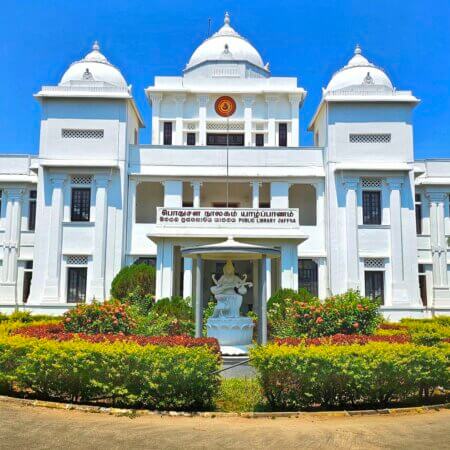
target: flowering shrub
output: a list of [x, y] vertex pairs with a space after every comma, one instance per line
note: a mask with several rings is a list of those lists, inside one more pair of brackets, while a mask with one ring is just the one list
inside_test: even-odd
[[149, 345], [175, 346], [192, 347], [206, 346], [215, 353], [219, 353], [220, 349], [216, 338], [193, 338], [187, 335], [167, 336], [156, 336], [126, 335], [122, 333], [114, 334], [98, 333], [100, 334], [74, 333], [65, 331], [64, 324], [50, 324], [48, 325], [33, 325], [19, 328], [13, 331], [12, 334], [41, 339], [49, 339], [61, 342], [75, 340], [80, 340], [97, 343], [132, 342], [142, 346]]
[[355, 344], [364, 345], [370, 342], [386, 342], [396, 344], [411, 343], [411, 337], [407, 334], [382, 336], [378, 335], [361, 335], [353, 334], [354, 335], [339, 334], [335, 335], [315, 338], [278, 338], [274, 340], [274, 343], [278, 345], [287, 345], [291, 346], [306, 345], [308, 346], [313, 345], [348, 345]]
[[321, 405], [327, 407], [345, 407], [346, 405], [369, 404], [376, 407], [385, 406], [394, 399], [402, 401], [414, 396], [429, 396], [437, 386], [448, 387], [450, 382], [449, 362], [450, 350], [445, 348], [421, 346], [409, 343], [394, 345], [387, 342], [371, 342], [364, 345], [327, 345], [295, 346], [270, 344], [253, 348], [250, 353], [252, 360], [251, 364], [255, 367], [265, 396], [272, 408], [296, 410], [314, 405]]
[[128, 305], [121, 304], [117, 301], [110, 301], [103, 303], [96, 303], [79, 305], [75, 308], [66, 312], [63, 317], [64, 329], [69, 332], [80, 333], [115, 333], [130, 334], [136, 326], [136, 322], [132, 315]]
[[142, 407], [165, 410], [198, 410], [210, 408], [218, 388], [219, 376], [215, 373], [219, 368], [219, 357], [206, 347], [187, 348], [182, 346], [139, 345], [130, 342], [94, 343], [78, 340], [59, 342], [46, 339], [33, 339], [22, 336], [0, 337], [0, 389], [7, 393], [18, 391], [41, 398], [68, 401], [90, 402], [102, 399], [102, 405], [109, 404], [133, 407]]
[[381, 320], [381, 315], [379, 311], [379, 303], [361, 296], [358, 292], [350, 291], [344, 294], [327, 298], [324, 302], [312, 297], [306, 297], [302, 300], [298, 299], [298, 295], [291, 297], [284, 297], [282, 301], [269, 301], [268, 312], [268, 317], [271, 333], [275, 337], [313, 337], [328, 336], [336, 334], [372, 334]]

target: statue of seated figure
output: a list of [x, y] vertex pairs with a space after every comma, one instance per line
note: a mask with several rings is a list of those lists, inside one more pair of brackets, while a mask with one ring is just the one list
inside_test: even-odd
[[235, 274], [235, 270], [231, 260], [227, 260], [223, 270], [223, 274], [218, 281], [213, 273], [212, 278], [214, 284], [211, 288], [212, 294], [216, 297], [217, 301], [212, 317], [215, 318], [235, 318], [240, 316], [239, 312], [242, 301], [242, 295], [247, 294], [247, 287], [252, 287], [252, 283], [247, 281], [247, 276], [245, 273], [242, 278], [241, 278]]

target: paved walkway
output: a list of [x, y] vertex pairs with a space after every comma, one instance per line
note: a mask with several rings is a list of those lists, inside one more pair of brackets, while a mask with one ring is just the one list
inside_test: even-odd
[[436, 449], [443, 450], [450, 449], [450, 410], [433, 411], [412, 415], [315, 418], [310, 417], [266, 419], [224, 418], [198, 418], [145, 416], [136, 418], [120, 417], [75, 411], [55, 410], [0, 402], [0, 449], [68, 449], [222, 449], [273, 449], [282, 450], [299, 448], [304, 449], [408, 449]]

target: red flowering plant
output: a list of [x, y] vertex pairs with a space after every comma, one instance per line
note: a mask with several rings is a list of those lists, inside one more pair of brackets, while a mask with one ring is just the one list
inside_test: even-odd
[[133, 316], [131, 308], [127, 305], [114, 300], [101, 303], [96, 302], [89, 304], [80, 304], [75, 308], [66, 312], [63, 317], [63, 323], [66, 332], [93, 334], [98, 333], [111, 333], [130, 334], [136, 328], [136, 322]]
[[371, 335], [349, 334], [335, 334], [335, 335], [312, 338], [296, 338], [292, 337], [275, 339], [273, 343], [280, 345], [286, 345], [293, 346], [304, 345], [308, 346], [313, 345], [348, 345], [355, 344], [364, 345], [370, 342], [386, 342], [394, 344], [402, 344], [411, 342], [411, 338], [408, 334], [394, 335], [389, 336]]

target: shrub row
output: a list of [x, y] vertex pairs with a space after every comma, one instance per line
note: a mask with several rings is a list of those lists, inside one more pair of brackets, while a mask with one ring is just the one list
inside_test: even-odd
[[143, 346], [128, 342], [102, 343], [93, 343], [80, 340], [65, 342], [28, 338], [21, 336], [0, 337], [0, 388], [6, 393], [17, 390], [45, 399], [55, 399], [65, 401], [92, 402], [97, 400], [123, 406], [181, 410], [198, 410], [210, 408], [219, 383], [218, 376], [210, 374], [219, 368], [219, 358], [206, 347], [187, 348], [179, 346], [172, 347], [147, 345]]
[[42, 339], [49, 339], [62, 342], [76, 339], [95, 343], [131, 342], [142, 346], [149, 345], [175, 346], [192, 347], [201, 347], [205, 346], [211, 351], [218, 354], [220, 350], [218, 342], [215, 338], [193, 338], [187, 335], [165, 336], [154, 336], [126, 335], [122, 333], [114, 334], [102, 333], [94, 334], [66, 332], [62, 323], [52, 324], [33, 325], [19, 328], [12, 330], [11, 334]]
[[450, 348], [447, 344], [440, 348], [405, 344], [391, 345], [390, 343], [372, 342], [365, 345], [339, 345], [305, 346], [272, 345], [255, 347], [251, 352], [252, 363], [257, 370], [264, 394], [272, 408], [296, 410], [314, 405], [320, 405], [324, 407], [341, 407], [368, 404], [375, 406], [384, 406], [392, 400], [402, 401], [412, 396], [429, 396], [437, 386], [449, 387], [449, 366]]
[[370, 342], [386, 342], [398, 344], [407, 343], [411, 342], [411, 338], [408, 334], [388, 335], [353, 335], [337, 334], [335, 335], [317, 338], [278, 338], [273, 341], [279, 345], [288, 345], [292, 346], [303, 345], [346, 345], [355, 344], [364, 345]]

